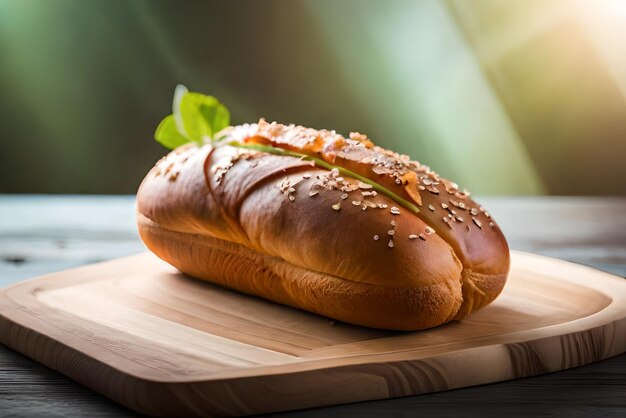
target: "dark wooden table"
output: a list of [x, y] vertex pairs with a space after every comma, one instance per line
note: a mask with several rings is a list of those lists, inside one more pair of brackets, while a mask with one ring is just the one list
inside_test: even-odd
[[[133, 197], [98, 197], [0, 196], [0, 288], [30, 277], [76, 266], [131, 254], [144, 250], [135, 230]], [[626, 417], [626, 354], [591, 365], [547, 375], [476, 387], [399, 399], [346, 405], [277, 415], [304, 417], [349, 416], [423, 416], [428, 418], [443, 416], [572, 416]], [[626, 198], [485, 198], [480, 200], [497, 219], [508, 238], [512, 248], [538, 253], [588, 265], [626, 278]], [[0, 345], [0, 416], [80, 416], [101, 417], [134, 416], [132, 412], [54, 372]]]

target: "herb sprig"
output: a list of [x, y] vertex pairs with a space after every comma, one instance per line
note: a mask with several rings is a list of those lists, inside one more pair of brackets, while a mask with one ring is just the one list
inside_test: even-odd
[[172, 109], [173, 113], [164, 118], [158, 126], [155, 133], [155, 140], [170, 150], [189, 142], [195, 142], [200, 145], [216, 140], [216, 134], [230, 125], [230, 114], [227, 108], [214, 97], [194, 92], [189, 92], [185, 86], [179, 84], [175, 90]]

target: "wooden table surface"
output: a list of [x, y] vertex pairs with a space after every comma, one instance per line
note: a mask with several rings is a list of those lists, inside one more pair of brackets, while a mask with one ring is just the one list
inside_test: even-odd
[[[0, 287], [31, 277], [72, 267], [127, 255], [144, 250], [135, 230], [133, 197], [33, 196], [0, 196]], [[618, 417], [626, 417], [626, 353], [596, 364], [547, 375], [488, 385], [393, 400], [370, 402], [280, 414], [275, 416], [317, 417], [336, 416], [429, 416], [548, 416], [552, 415]], [[626, 277], [626, 198], [544, 198], [516, 197], [478, 199], [496, 218], [507, 236], [511, 247], [580, 263]], [[0, 345], [0, 416], [86, 416], [101, 417], [134, 416], [132, 412], [54, 372]]]

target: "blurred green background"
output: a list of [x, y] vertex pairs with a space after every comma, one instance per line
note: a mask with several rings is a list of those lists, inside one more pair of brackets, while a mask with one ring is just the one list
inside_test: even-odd
[[234, 123], [253, 122], [260, 118], [315, 127], [367, 133], [377, 144], [408, 154], [478, 194], [626, 195], [626, 0], [414, 1], [322, 0], [300, 1], [230, 1], [0, 0], [0, 193], [134, 193], [144, 175], [165, 150], [152, 140], [155, 126], [170, 110], [174, 86], [181, 82], [193, 90], [217, 96], [230, 108]]

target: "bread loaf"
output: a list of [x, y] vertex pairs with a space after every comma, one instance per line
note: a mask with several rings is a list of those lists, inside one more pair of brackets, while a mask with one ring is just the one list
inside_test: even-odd
[[[370, 327], [398, 330], [419, 330], [462, 318], [493, 301], [503, 288], [509, 268], [509, 252], [505, 238], [490, 214], [453, 183], [441, 178], [427, 167], [400, 155], [376, 146], [363, 135], [354, 132], [347, 138], [330, 131], [261, 121], [255, 124], [226, 128], [221, 144], [199, 146], [189, 144], [178, 148], [158, 162], [142, 182], [137, 195], [138, 225], [141, 237], [151, 251], [186, 274], [279, 303], [306, 310], [338, 320]], [[268, 148], [282, 152], [264, 152]]]

